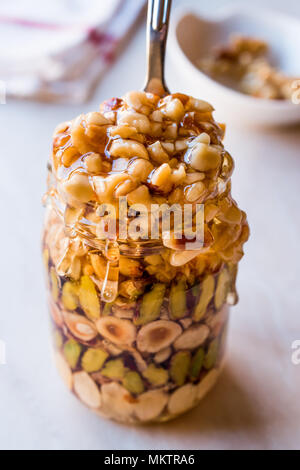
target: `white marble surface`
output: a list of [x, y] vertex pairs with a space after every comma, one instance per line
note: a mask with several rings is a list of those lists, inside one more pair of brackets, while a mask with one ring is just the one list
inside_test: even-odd
[[[300, 340], [300, 292], [299, 288], [300, 270], [299, 240], [300, 234], [299, 202], [300, 188], [300, 128], [261, 130], [228, 126], [226, 145], [236, 159], [236, 169], [233, 181], [233, 194], [240, 204], [248, 213], [253, 235], [246, 247], [246, 255], [241, 264], [238, 286], [241, 300], [232, 312], [227, 366], [215, 389], [196, 410], [172, 423], [139, 428], [127, 427], [99, 419], [78, 403], [66, 390], [58, 378], [51, 359], [47, 315], [40, 257], [40, 235], [42, 220], [41, 196], [45, 187], [45, 168], [52, 130], [58, 122], [74, 116], [82, 110], [76, 107], [14, 102], [0, 107], [1, 171], [0, 175], [1, 253], [0, 283], [1, 289], [0, 338], [7, 344], [7, 365], [0, 365], [0, 449], [11, 449], [257, 449], [300, 448], [300, 366], [293, 365], [291, 359], [293, 340]], [[119, 61], [103, 81], [91, 103], [84, 110], [94, 109], [105, 96], [120, 95], [128, 89], [140, 88], [143, 78], [144, 52], [144, 33], [141, 29]], [[268, 3], [300, 16], [299, 0], [273, 1]], [[176, 69], [168, 63], [168, 82], [172, 90], [188, 91], [187, 87], [176, 79]], [[208, 8], [212, 8], [225, 2], [210, 0]]]

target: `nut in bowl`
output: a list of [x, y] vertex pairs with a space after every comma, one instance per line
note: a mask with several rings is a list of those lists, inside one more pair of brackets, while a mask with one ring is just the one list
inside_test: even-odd
[[[197, 93], [200, 87], [208, 100], [213, 102], [218, 112], [218, 118], [225, 121], [229, 120], [264, 126], [294, 124], [300, 122], [300, 53], [297, 47], [300, 21], [292, 17], [261, 8], [237, 6], [233, 5], [220, 10], [208, 17], [204, 17], [195, 7], [186, 7], [177, 12], [177, 18], [171, 32], [172, 47], [170, 51], [179, 73], [184, 72], [183, 78], [190, 93]], [[249, 47], [248, 54], [243, 54], [242, 60], [247, 59], [247, 64], [233, 60], [233, 52], [237, 52], [239, 48], [247, 43]], [[256, 49], [260, 54], [248, 61], [255, 44], [265, 45], [260, 50]], [[229, 82], [228, 68], [231, 73]]]
[[[100, 112], [92, 112], [58, 126], [54, 135], [43, 243], [43, 251], [57, 367], [67, 387], [88, 407], [101, 415], [126, 423], [144, 423], [170, 420], [196, 406], [215, 383], [220, 372], [225, 350], [229, 307], [237, 301], [235, 286], [238, 263], [243, 255], [243, 246], [249, 235], [246, 214], [240, 210], [231, 195], [231, 177], [234, 167], [232, 158], [223, 146], [224, 128], [214, 120], [210, 103], [179, 93], [161, 97], [147, 92], [129, 92], [123, 98], [106, 101], [100, 107]], [[194, 249], [188, 237], [176, 238], [175, 217], [171, 218], [168, 230], [161, 230], [162, 214], [158, 219], [158, 238], [146, 238], [148, 215], [167, 205], [176, 205], [180, 210], [187, 206], [192, 217], [189, 229], [194, 229], [197, 205], [203, 208], [203, 242]], [[113, 236], [102, 228], [110, 226], [113, 213], [117, 228]], [[126, 212], [123, 218], [120, 202], [125, 196]], [[130, 228], [132, 224], [140, 226], [133, 236]], [[107, 208], [112, 209], [107, 217]]]

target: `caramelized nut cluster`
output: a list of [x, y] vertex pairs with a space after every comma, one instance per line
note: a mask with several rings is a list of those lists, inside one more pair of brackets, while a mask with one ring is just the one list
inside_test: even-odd
[[200, 61], [199, 65], [202, 70], [213, 78], [248, 95], [259, 98], [281, 100], [291, 99], [294, 91], [292, 84], [296, 80], [296, 77], [289, 77], [272, 65], [269, 57], [270, 51], [270, 47], [265, 41], [255, 38], [235, 34], [230, 37], [228, 45], [217, 48], [211, 55]]
[[[230, 178], [234, 167], [233, 160], [222, 144], [224, 126], [217, 124], [212, 116], [213, 108], [206, 102], [179, 93], [160, 98], [153, 94], [141, 92], [130, 92], [122, 99], [114, 99], [104, 102], [99, 111], [82, 115], [73, 121], [60, 125], [55, 132], [53, 150], [53, 170], [58, 182], [58, 194], [66, 204], [66, 220], [86, 220], [90, 224], [89, 229], [95, 237], [101, 218], [97, 209], [103, 203], [114, 204], [118, 215], [118, 199], [123, 196], [127, 197], [128, 206], [135, 204], [143, 204], [149, 207], [153, 204], [192, 204], [195, 211], [196, 204], [203, 203], [205, 207], [205, 232], [209, 241], [205, 247], [205, 257], [216, 257], [221, 261], [237, 263], [242, 255], [242, 246], [248, 237], [248, 227], [245, 213], [239, 210], [230, 193]], [[171, 235], [165, 245], [172, 250], [184, 249]]]

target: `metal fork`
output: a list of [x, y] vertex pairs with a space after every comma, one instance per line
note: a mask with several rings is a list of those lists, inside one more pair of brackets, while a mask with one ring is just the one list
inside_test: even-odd
[[166, 45], [168, 33], [169, 22], [172, 0], [148, 0], [147, 36], [147, 53], [148, 61], [146, 83], [144, 91], [153, 93], [160, 96], [164, 96], [170, 93], [165, 83], [164, 71], [165, 59]]

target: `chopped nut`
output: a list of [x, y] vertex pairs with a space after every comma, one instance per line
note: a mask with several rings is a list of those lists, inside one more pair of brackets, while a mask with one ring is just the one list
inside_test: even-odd
[[97, 174], [101, 172], [102, 170], [102, 160], [100, 155], [95, 153], [90, 153], [85, 157], [84, 162], [88, 172], [92, 174]]
[[162, 113], [168, 117], [169, 118], [175, 121], [180, 121], [184, 115], [185, 114], [185, 110], [183, 105], [181, 101], [178, 98], [172, 99], [172, 97], [167, 97], [165, 100], [166, 106], [161, 108]]
[[214, 369], [210, 371], [206, 374], [206, 375], [200, 382], [197, 387], [197, 399], [201, 401], [208, 392], [215, 384], [216, 383], [219, 376], [219, 370]]
[[56, 354], [55, 352], [55, 361], [58, 372], [68, 389], [71, 390], [73, 385], [73, 378], [71, 369], [66, 360], [62, 354], [57, 352]]
[[155, 362], [159, 364], [164, 362], [171, 356], [172, 352], [172, 351], [171, 347], [168, 347], [164, 349], [155, 354], [154, 359]]
[[127, 170], [127, 173], [138, 182], [146, 182], [150, 173], [152, 172], [154, 167], [153, 166], [150, 162], [145, 160], [146, 159], [139, 159], [137, 158], [130, 163]]
[[206, 192], [206, 187], [204, 183], [200, 181], [196, 183], [195, 183], [190, 186], [187, 187], [185, 193], [185, 197], [187, 201], [193, 203], [200, 200], [204, 195]]
[[113, 382], [106, 384], [102, 385], [101, 389], [102, 395], [102, 408], [105, 413], [118, 419], [122, 421], [127, 421], [133, 413], [134, 408], [133, 401], [130, 399], [131, 397], [127, 390], [118, 383]]
[[134, 128], [139, 132], [145, 134], [149, 133], [150, 131], [150, 122], [147, 116], [143, 114], [126, 111], [121, 112], [123, 113], [119, 113], [118, 118], [118, 123], [121, 124], [126, 124], [133, 127]]
[[115, 344], [120, 345], [124, 345], [131, 346], [136, 337], [136, 329], [134, 325], [129, 320], [119, 319], [111, 316], [107, 316], [99, 319], [96, 323], [97, 328], [99, 332], [102, 336], [110, 341]]
[[164, 392], [160, 390], [153, 390], [144, 393], [138, 396], [136, 404], [134, 406], [134, 411], [139, 420], [143, 422], [154, 420], [162, 413], [167, 403], [168, 399], [168, 395]]
[[142, 158], [148, 160], [149, 156], [147, 151], [144, 145], [138, 142], [124, 139], [117, 139], [113, 141], [109, 151], [111, 156], [116, 157], [121, 157], [130, 158], [137, 157]]
[[126, 370], [123, 363], [122, 359], [115, 359], [107, 362], [101, 372], [102, 375], [111, 379], [123, 379], [125, 375]]
[[95, 199], [95, 195], [89, 179], [87, 175], [80, 173], [73, 173], [70, 178], [70, 179], [63, 183], [63, 187], [67, 194], [68, 194], [82, 203], [86, 203]]
[[137, 338], [137, 344], [139, 351], [144, 352], [155, 353], [167, 347], [174, 342], [175, 339], [181, 334], [182, 330], [178, 324], [174, 322], [163, 320], [159, 320], [148, 324], [142, 327], [139, 332]]
[[64, 355], [69, 365], [72, 369], [75, 369], [76, 367], [82, 350], [81, 345], [74, 340], [70, 339], [65, 343], [63, 351], [64, 351]]
[[159, 141], [156, 141], [156, 142], [149, 146], [147, 148], [148, 151], [152, 160], [157, 163], [160, 164], [165, 163], [169, 161], [169, 157], [168, 152], [167, 154]]
[[168, 163], [164, 163], [158, 168], [154, 171], [152, 175], [150, 180], [152, 187], [157, 188], [161, 191], [164, 192], [169, 192], [172, 185], [171, 177], [172, 171]]
[[97, 349], [88, 349], [84, 354], [82, 358], [81, 363], [82, 367], [86, 372], [91, 373], [99, 371], [108, 357], [108, 353], [104, 350], [99, 348]]
[[174, 344], [175, 349], [193, 349], [198, 347], [205, 342], [209, 335], [209, 328], [205, 325], [193, 325], [183, 332], [176, 340]]
[[82, 371], [83, 372], [78, 372], [73, 375], [74, 389], [75, 392], [83, 403], [92, 408], [99, 408], [101, 405], [101, 396], [98, 388], [96, 384], [90, 376], [86, 372]]
[[137, 111], [144, 114], [149, 115], [151, 112], [157, 101], [157, 97], [156, 96], [151, 94], [152, 93], [148, 93], [137, 91], [134, 91], [127, 93], [124, 98], [124, 100], [129, 107], [131, 107]]
[[168, 380], [168, 373], [165, 369], [161, 367], [157, 367], [153, 364], [150, 364], [147, 368], [143, 373], [143, 375], [152, 385], [157, 386], [162, 386], [166, 384]]
[[128, 371], [125, 375], [123, 379], [123, 385], [127, 391], [128, 390], [131, 393], [136, 394], [140, 394], [144, 392], [144, 385], [141, 377], [137, 372], [133, 371]]
[[100, 303], [98, 295], [96, 290], [95, 285], [91, 278], [87, 276], [82, 276], [81, 278], [79, 290], [79, 299], [81, 306], [88, 318], [93, 320], [99, 318], [101, 312], [100, 307]]
[[186, 384], [175, 391], [171, 396], [168, 405], [168, 409], [171, 414], [175, 415], [183, 413], [193, 407], [196, 399], [197, 393], [197, 387], [191, 384]]
[[147, 187], [143, 185], [141, 185], [136, 189], [128, 194], [127, 197], [127, 201], [129, 205], [139, 204], [143, 204], [146, 205], [150, 203], [151, 203], [151, 199], [149, 191]]
[[143, 325], [157, 319], [159, 317], [166, 289], [166, 286], [163, 284], [155, 284], [150, 292], [144, 294], [140, 308], [139, 315], [135, 320], [135, 325]]
[[185, 157], [185, 161], [189, 163], [193, 168], [201, 172], [204, 172], [215, 169], [220, 165], [221, 161], [221, 154], [219, 149], [204, 143], [196, 143], [187, 153]]
[[187, 351], [181, 351], [177, 353], [172, 357], [171, 362], [170, 375], [174, 383], [178, 386], [182, 386], [185, 382], [189, 371], [191, 360], [191, 356], [189, 352]]
[[75, 314], [68, 313], [64, 312], [63, 315], [64, 320], [68, 328], [73, 335], [80, 340], [85, 341], [90, 341], [94, 339], [98, 334], [96, 329], [93, 323], [86, 319], [84, 316]]

